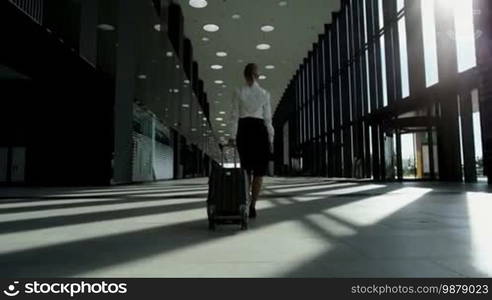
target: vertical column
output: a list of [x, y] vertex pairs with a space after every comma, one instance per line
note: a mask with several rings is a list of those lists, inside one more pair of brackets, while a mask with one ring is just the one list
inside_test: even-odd
[[455, 32], [454, 25], [453, 9], [452, 5], [445, 5], [440, 1], [436, 1], [435, 14], [437, 35], [438, 66], [440, 81], [440, 86], [438, 91], [441, 110], [441, 116], [438, 127], [438, 142], [439, 162], [440, 178], [444, 181], [462, 181], [459, 127], [458, 114], [457, 90], [453, 83], [457, 73], [456, 44], [454, 39], [448, 35]]
[[[383, 85], [383, 80], [387, 79], [386, 72], [386, 68], [383, 68], [383, 58], [382, 53], [386, 51], [386, 42], [383, 49], [381, 40], [386, 37], [380, 37], [382, 33], [384, 36], [384, 30], [381, 34], [381, 28], [384, 28], [384, 24], [380, 24], [384, 19], [384, 13], [383, 16], [383, 20], [380, 20], [379, 14], [380, 10], [384, 12], [383, 7], [379, 7], [384, 3], [381, 1], [373, 1], [372, 12], [373, 16], [374, 36], [375, 59], [375, 63], [377, 78], [377, 83], [375, 87], [377, 94], [377, 103], [376, 107], [379, 109], [383, 108], [385, 104], [384, 96], [387, 91], [387, 86]], [[383, 123], [385, 121], [378, 117], [375, 122], [373, 127], [377, 128], [374, 136], [375, 140], [373, 144], [377, 148], [374, 152], [374, 157], [378, 160], [373, 162], [377, 163], [378, 176], [374, 179], [383, 181], [386, 179], [385, 156], [385, 133]]]
[[324, 65], [324, 37], [321, 35], [319, 35], [318, 42], [317, 61], [319, 78], [318, 83], [318, 93], [320, 124], [320, 147], [319, 151], [320, 161], [320, 176], [326, 176], [326, 109], [325, 94], [324, 90], [325, 86]]
[[[297, 71], [295, 76], [294, 79], [295, 94], [297, 123], [296, 139], [295, 152], [297, 163], [299, 162], [300, 158], [300, 150], [302, 142], [302, 123], [301, 106], [299, 92], [300, 94], [299, 81], [299, 71]], [[297, 168], [299, 167], [297, 164]]]
[[313, 145], [313, 175], [318, 176], [319, 174], [319, 154], [318, 150], [319, 144], [319, 112], [318, 91], [317, 82], [318, 78], [317, 69], [317, 59], [316, 61], [317, 53], [317, 46], [313, 44], [313, 49], [310, 61], [311, 61], [312, 87], [312, 91], [313, 117], [314, 134]]
[[297, 138], [299, 130], [298, 125], [297, 102], [295, 91], [295, 77], [290, 81], [289, 88], [289, 117], [291, 118], [292, 122], [291, 121], [292, 126], [289, 126], [289, 150], [288, 175], [292, 175], [294, 166], [293, 162], [295, 158], [295, 150], [297, 146], [298, 142]]
[[324, 59], [325, 87], [324, 91], [325, 103], [326, 127], [326, 140], [327, 162], [327, 177], [334, 177], [334, 156], [333, 133], [333, 98], [332, 94], [333, 90], [332, 79], [333, 79], [332, 72], [332, 45], [331, 41], [333, 36], [331, 24], [325, 27], [324, 48]]
[[352, 148], [351, 127], [351, 111], [350, 84], [349, 67], [350, 69], [349, 57], [348, 28], [347, 24], [348, 8], [345, 3], [341, 11], [338, 31], [339, 33], [340, 65], [339, 63], [340, 71], [340, 87], [341, 91], [340, 104], [341, 116], [342, 120], [340, 129], [342, 133], [343, 139], [342, 145], [343, 165], [342, 175], [346, 178], [352, 177], [352, 157], [351, 152]]
[[319, 60], [318, 62], [319, 45], [314, 43], [313, 50], [313, 68], [314, 90], [315, 117], [316, 137], [316, 145], [315, 149], [316, 165], [316, 176], [321, 176], [321, 153], [320, 149], [321, 141], [321, 130], [320, 121], [321, 117], [320, 92], [319, 83], [320, 79], [319, 72]]
[[331, 30], [331, 48], [332, 64], [331, 73], [333, 91], [332, 96], [333, 106], [333, 113], [334, 149], [334, 157], [333, 161], [334, 165], [334, 172], [333, 176], [338, 177], [342, 177], [342, 165], [343, 167], [341, 150], [342, 144], [342, 125], [341, 127], [342, 119], [340, 98], [341, 100], [340, 81], [340, 74], [339, 51], [340, 53], [339, 44], [339, 33], [340, 13], [334, 13], [332, 18], [333, 22]]
[[316, 150], [315, 152], [316, 146], [316, 107], [314, 84], [314, 70], [313, 55], [314, 57], [313, 51], [310, 51], [308, 56], [309, 72], [309, 96], [311, 116], [310, 124], [311, 130], [311, 138], [310, 149], [311, 163], [310, 174], [315, 176], [316, 172]]
[[80, 48], [79, 52], [81, 56], [86, 58], [90, 62], [96, 65], [97, 49], [97, 36], [98, 14], [98, 0], [87, 0], [82, 2], [81, 3], [81, 14], [80, 37]]
[[367, 0], [359, 0], [359, 17], [361, 21], [360, 28], [360, 35], [361, 39], [360, 43], [361, 51], [361, 67], [360, 71], [361, 81], [361, 90], [362, 94], [361, 99], [362, 102], [361, 107], [364, 118], [362, 122], [362, 127], [364, 143], [363, 142], [364, 152], [363, 161], [364, 177], [370, 178], [372, 174], [370, 130], [368, 116], [371, 111], [370, 96], [371, 96], [369, 74], [369, 52], [366, 38], [368, 36], [367, 11]]
[[365, 80], [364, 74], [365, 74], [362, 62], [363, 62], [364, 51], [363, 22], [363, 16], [361, 13], [362, 1], [354, 1], [352, 4], [352, 22], [353, 39], [352, 37], [353, 49], [352, 56], [354, 61], [353, 68], [353, 93], [354, 115], [355, 124], [354, 129], [354, 148], [355, 170], [354, 174], [357, 176], [364, 177], [363, 171], [364, 151], [364, 132], [363, 119], [364, 107], [363, 80]]
[[386, 68], [387, 78], [388, 100], [389, 106], [393, 102], [398, 100], [398, 90], [400, 78], [398, 77], [396, 71], [399, 66], [399, 61], [396, 60], [396, 55], [399, 48], [398, 44], [397, 25], [397, 17], [396, 0], [383, 0], [383, 7], [384, 19], [390, 21], [387, 22], [384, 30], [385, 34], [385, 40]]
[[312, 63], [311, 65], [312, 52], [310, 51], [306, 59], [304, 60], [306, 76], [306, 104], [308, 115], [307, 120], [309, 125], [307, 126], [309, 134], [307, 135], [309, 136], [307, 148], [308, 172], [311, 176], [313, 174], [314, 164], [314, 157], [313, 152], [315, 135], [313, 123], [314, 119], [314, 113], [312, 92]]
[[461, 124], [463, 154], [464, 168], [464, 174], [466, 182], [477, 182], [477, 177], [475, 157], [475, 148], [473, 126], [473, 117], [472, 98], [470, 92], [461, 93], [459, 105], [460, 105]]
[[137, 14], [129, 14], [128, 11], [135, 11], [137, 5], [135, 1], [129, 0], [120, 0], [118, 8], [119, 15], [118, 30], [118, 40], [119, 46], [117, 50], [116, 89], [115, 94], [114, 117], [114, 153], [113, 182], [118, 184], [123, 183], [128, 183], [132, 181], [132, 157], [133, 153], [132, 149], [133, 103], [135, 93], [136, 63], [136, 32], [134, 24], [137, 22], [136, 18]]
[[[377, 51], [379, 47], [377, 45], [379, 44], [377, 34], [377, 29], [378, 24], [376, 16], [377, 8], [377, 1], [370, 1], [366, 0], [367, 31], [368, 41], [368, 49], [369, 55], [368, 59], [369, 71], [368, 75], [369, 79], [368, 87], [370, 90], [370, 111], [374, 112], [379, 106], [378, 96], [380, 95], [380, 89], [378, 89], [378, 85], [380, 82], [375, 74], [381, 73], [378, 70], [378, 61], [381, 62], [377, 58], [379, 51]], [[372, 140], [370, 141], [372, 144], [372, 171], [374, 179], [380, 180], [381, 176], [380, 170], [379, 149], [379, 135], [378, 124], [371, 119], [370, 128]]]
[[425, 59], [424, 61], [424, 45], [422, 25], [421, 2], [427, 0], [405, 0], [406, 21], [407, 23], [406, 29], [408, 49], [408, 58], [409, 76], [410, 94], [415, 95], [421, 94], [425, 90], [426, 86]]
[[307, 170], [306, 170], [308, 174], [312, 174], [312, 166], [313, 168], [312, 159], [313, 159], [312, 154], [313, 133], [312, 126], [312, 108], [311, 87], [311, 83], [309, 59], [308, 61], [307, 57], [304, 61], [305, 69], [304, 68], [305, 76], [305, 98], [306, 120], [308, 136], [306, 147], [306, 162]]
[[[394, 3], [392, 3], [392, 8], [395, 14], [389, 13], [389, 18], [394, 18], [395, 22], [391, 30], [392, 32], [393, 66], [394, 90], [390, 96], [390, 101], [394, 97], [395, 101], [402, 100], [402, 78], [401, 53], [402, 49], [400, 49], [400, 34], [405, 34], [406, 32], [400, 32], [399, 27], [399, 22], [403, 22], [403, 20], [398, 18], [398, 6], [396, 1], [389, 1]], [[406, 10], [403, 19], [404, 17], [405, 29], [407, 24], [406, 17]]]
[[483, 153], [484, 165], [484, 172], [488, 177], [489, 184], [492, 184], [492, 1], [484, 0], [474, 0], [474, 10], [481, 13], [475, 16], [475, 28], [482, 33], [478, 40], [477, 48], [478, 67], [480, 74], [480, 86], [479, 90], [480, 104], [480, 111], [482, 126]]
[[308, 142], [307, 117], [307, 110], [305, 92], [305, 65], [303, 64], [300, 69], [300, 82], [299, 80], [300, 92], [301, 109], [302, 117], [302, 136], [301, 151], [302, 167], [302, 171], [305, 172], [306, 162], [306, 146]]

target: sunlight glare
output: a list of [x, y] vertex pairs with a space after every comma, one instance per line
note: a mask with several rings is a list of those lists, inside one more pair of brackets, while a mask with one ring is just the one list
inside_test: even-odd
[[431, 191], [432, 189], [426, 188], [406, 187], [380, 195], [363, 199], [359, 201], [349, 203], [325, 210], [328, 213], [356, 226], [369, 226], [374, 225], [402, 209]]
[[492, 218], [490, 218], [490, 213], [492, 210], [492, 196], [490, 193], [472, 192], [467, 192], [466, 197], [467, 198], [468, 216], [469, 223], [472, 241], [471, 242], [473, 262], [472, 263], [474, 267], [484, 273], [488, 276], [492, 276]]

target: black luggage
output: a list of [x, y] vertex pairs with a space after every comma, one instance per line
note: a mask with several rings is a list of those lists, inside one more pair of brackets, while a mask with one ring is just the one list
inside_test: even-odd
[[241, 224], [241, 229], [245, 230], [248, 228], [249, 208], [250, 204], [249, 181], [246, 171], [236, 166], [236, 154], [234, 157], [235, 163], [233, 168], [227, 168], [215, 163], [212, 167], [212, 171], [209, 180], [209, 189], [207, 201], [207, 209], [209, 225], [209, 230], [215, 230], [216, 224]]

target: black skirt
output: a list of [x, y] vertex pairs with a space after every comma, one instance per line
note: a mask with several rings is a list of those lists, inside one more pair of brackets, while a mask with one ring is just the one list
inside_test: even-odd
[[242, 168], [248, 171], [248, 173], [252, 173], [256, 176], [262, 176], [266, 175], [271, 154], [270, 151], [270, 146], [268, 132], [263, 119], [253, 118], [240, 118], [238, 126], [238, 130], [236, 140]]

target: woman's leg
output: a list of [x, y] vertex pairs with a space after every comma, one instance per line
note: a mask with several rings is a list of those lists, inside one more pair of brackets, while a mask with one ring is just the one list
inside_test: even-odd
[[250, 210], [250, 216], [253, 218], [257, 217], [256, 216], [256, 210], [255, 208], [256, 202], [258, 199], [259, 195], [261, 191], [263, 181], [263, 177], [258, 176], [254, 176], [253, 178], [252, 187], [252, 200]]
[[261, 191], [263, 181], [263, 177], [255, 176], [254, 175], [252, 186], [252, 196], [253, 202], [257, 202], [256, 201], [258, 198]]

